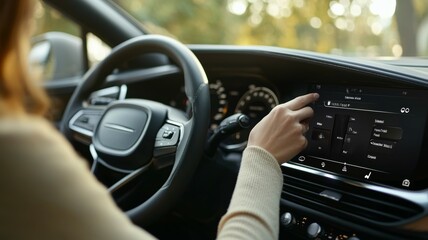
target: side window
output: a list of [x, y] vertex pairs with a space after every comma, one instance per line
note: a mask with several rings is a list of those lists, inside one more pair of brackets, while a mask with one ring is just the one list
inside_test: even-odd
[[86, 37], [87, 45], [87, 51], [89, 67], [94, 66], [92, 65], [96, 64], [104, 59], [111, 51], [111, 47], [110, 47], [106, 44], [99, 38], [95, 35], [91, 33], [88, 33]]
[[[89, 33], [82, 36], [83, 32], [80, 26], [54, 9], [43, 3], [38, 3], [35, 13], [35, 29], [32, 40], [32, 46], [29, 57], [32, 69], [35, 74], [44, 81], [49, 81], [70, 80], [80, 78], [86, 70], [87, 67], [97, 63], [103, 59], [111, 50], [107, 45], [94, 35]], [[82, 49], [85, 45], [83, 41], [86, 41], [87, 50]]]

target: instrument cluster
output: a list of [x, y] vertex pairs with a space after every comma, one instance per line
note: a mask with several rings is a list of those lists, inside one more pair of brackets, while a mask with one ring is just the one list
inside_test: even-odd
[[[247, 115], [250, 119], [251, 123], [249, 128], [235, 134], [222, 142], [221, 147], [230, 150], [242, 150], [246, 145], [249, 133], [252, 128], [279, 103], [278, 91], [274, 84], [262, 77], [251, 75], [249, 76], [245, 75], [243, 76], [235, 76], [213, 77], [209, 78], [209, 84], [211, 99], [211, 123], [209, 131], [210, 133], [215, 130], [224, 119], [236, 113], [242, 113]], [[189, 113], [190, 108], [182, 85], [178, 94], [169, 101], [169, 105], [183, 110]]]
[[272, 84], [264, 79], [256, 77], [250, 77], [220, 77], [211, 79], [209, 84], [211, 97], [211, 123], [210, 130], [213, 131], [221, 122], [225, 118], [236, 113], [241, 113], [245, 114], [250, 118], [251, 122], [250, 128], [237, 133], [225, 140], [221, 146], [227, 149], [242, 149], [246, 144], [250, 130], [279, 103], [278, 92]]

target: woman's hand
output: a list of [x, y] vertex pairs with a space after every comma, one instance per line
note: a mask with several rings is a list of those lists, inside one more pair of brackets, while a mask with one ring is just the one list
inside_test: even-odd
[[315, 93], [305, 95], [300, 96], [288, 102], [277, 106], [253, 128], [249, 136], [248, 146], [257, 146], [262, 148], [271, 153], [277, 160], [279, 164], [285, 163], [304, 149], [307, 145], [307, 140], [304, 135], [308, 130], [308, 119], [313, 116], [313, 109], [307, 105], [315, 101], [319, 98], [319, 94]]

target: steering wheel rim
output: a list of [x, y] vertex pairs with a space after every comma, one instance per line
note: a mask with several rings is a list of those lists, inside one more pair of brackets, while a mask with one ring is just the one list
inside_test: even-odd
[[146, 201], [131, 209], [125, 212], [132, 221], [140, 225], [148, 225], [169, 210], [183, 192], [191, 178], [202, 156], [210, 119], [210, 97], [207, 77], [199, 61], [196, 57], [186, 46], [175, 40], [167, 37], [155, 35], [146, 35], [133, 38], [124, 42], [113, 49], [109, 56], [88, 71], [84, 76], [82, 81], [77, 87], [71, 97], [64, 113], [61, 130], [67, 139], [74, 140], [73, 136], [74, 132], [70, 128], [69, 124], [72, 119], [78, 112], [84, 108], [82, 104], [95, 89], [99, 89], [103, 84], [107, 76], [111, 73], [114, 68], [127, 61], [144, 54], [153, 53], [161, 53], [167, 56], [182, 69], [184, 76], [185, 93], [191, 107], [191, 116], [185, 124], [185, 130], [176, 151], [174, 164], [171, 172], [168, 178], [161, 188]]

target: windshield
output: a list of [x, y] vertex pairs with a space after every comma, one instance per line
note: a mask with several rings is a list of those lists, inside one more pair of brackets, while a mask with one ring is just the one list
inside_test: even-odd
[[164, 0], [112, 0], [138, 20], [149, 32], [173, 36], [185, 43], [194, 44], [219, 44], [276, 46], [349, 56], [378, 57], [424, 56], [428, 55], [428, 1], [424, 0], [286, 0]]

